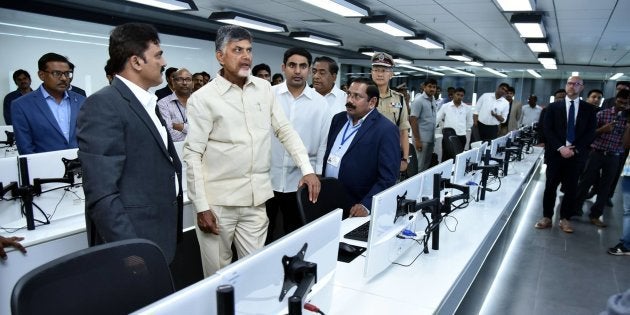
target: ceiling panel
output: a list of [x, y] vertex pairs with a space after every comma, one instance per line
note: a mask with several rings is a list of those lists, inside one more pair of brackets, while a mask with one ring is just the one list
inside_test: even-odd
[[[384, 14], [419, 33], [428, 33], [443, 41], [447, 49], [461, 49], [500, 69], [519, 72], [525, 67], [541, 66], [537, 63], [536, 54], [531, 52], [509, 22], [512, 12], [501, 12], [494, 0], [354, 0], [369, 7], [373, 13]], [[630, 67], [630, 0], [538, 0], [536, 10], [543, 14], [543, 19], [552, 50], [556, 54], [560, 67], [564, 63], [572, 65], [604, 66], [601, 71], [611, 73], [616, 71], [612, 67]], [[452, 63], [445, 55], [446, 50], [427, 50], [375, 30], [360, 23], [358, 18], [345, 18], [297, 0], [194, 0], [200, 11], [173, 13], [180, 27], [198, 28], [212, 12], [224, 10], [239, 11], [286, 24], [290, 31], [305, 30], [323, 33], [343, 40], [344, 46], [340, 48], [321, 48], [329, 54], [350, 61], [356, 58], [357, 64], [364, 64], [368, 58], [358, 57], [357, 50], [362, 47], [380, 47], [389, 51], [424, 61]], [[33, 0], [33, 2], [43, 2], [76, 7], [97, 12], [104, 7], [115, 3], [136, 12], [158, 13], [154, 8], [141, 10], [141, 6], [121, 0], [58, 0]], [[256, 33], [256, 37], [281, 45], [303, 45], [319, 51], [319, 47], [287, 39], [287, 33], [275, 34], [264, 34]], [[212, 32], [219, 25], [208, 20], [202, 28]], [[313, 20], [326, 20], [332, 24], [312, 22]], [[191, 16], [189, 25], [182, 16]]]

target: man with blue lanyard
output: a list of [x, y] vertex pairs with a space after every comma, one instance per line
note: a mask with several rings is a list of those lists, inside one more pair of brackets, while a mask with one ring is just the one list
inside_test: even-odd
[[349, 85], [346, 107], [346, 112], [338, 113], [333, 117], [328, 135], [327, 147], [324, 159], [323, 172], [325, 176], [338, 178], [347, 191], [349, 199], [353, 204], [348, 216], [367, 216], [370, 212], [372, 196], [394, 185], [398, 177], [400, 164], [400, 141], [398, 129], [395, 124], [390, 121], [376, 110], [374, 110], [379, 100], [379, 90], [375, 83], [367, 78], [357, 78]]
[[192, 75], [186, 68], [180, 68], [172, 74], [172, 79], [173, 93], [159, 100], [157, 103], [159, 110], [166, 124], [166, 127], [174, 142], [182, 141], [185, 140], [188, 130], [188, 121], [186, 113], [186, 104], [193, 90]]

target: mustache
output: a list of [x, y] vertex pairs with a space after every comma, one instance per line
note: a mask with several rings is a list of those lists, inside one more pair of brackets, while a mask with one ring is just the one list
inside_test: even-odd
[[351, 109], [356, 109], [356, 106], [352, 104], [349, 102], [347, 103], [346, 103], [345, 107]]

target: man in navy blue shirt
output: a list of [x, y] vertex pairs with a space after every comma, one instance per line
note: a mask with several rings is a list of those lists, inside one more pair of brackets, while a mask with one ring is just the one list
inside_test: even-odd
[[17, 88], [16, 90], [7, 94], [4, 99], [3, 106], [3, 113], [5, 125], [12, 125], [11, 114], [11, 105], [12, 101], [32, 91], [31, 86], [31, 78], [28, 72], [22, 69], [18, 69], [13, 74], [13, 80]]

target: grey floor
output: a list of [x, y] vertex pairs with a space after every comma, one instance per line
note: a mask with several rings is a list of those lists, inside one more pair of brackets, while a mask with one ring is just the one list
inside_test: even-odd
[[589, 223], [587, 213], [594, 199], [585, 203], [584, 207], [585, 215], [581, 218], [572, 221], [575, 230], [574, 234], [566, 234], [557, 228], [558, 218], [554, 217], [553, 229], [541, 230], [534, 229], [534, 225], [542, 213], [542, 198], [544, 187], [544, 176], [540, 176], [536, 181], [535, 189], [526, 206], [526, 212], [511, 244], [505, 259], [484, 302], [480, 314], [577, 314], [598, 314], [605, 309], [607, 299], [613, 294], [630, 289], [630, 256], [613, 256], [606, 253], [607, 249], [617, 244], [621, 234], [622, 212], [623, 214], [620, 186], [618, 186], [613, 199], [614, 208], [606, 208], [603, 219], [609, 226], [601, 230]]

